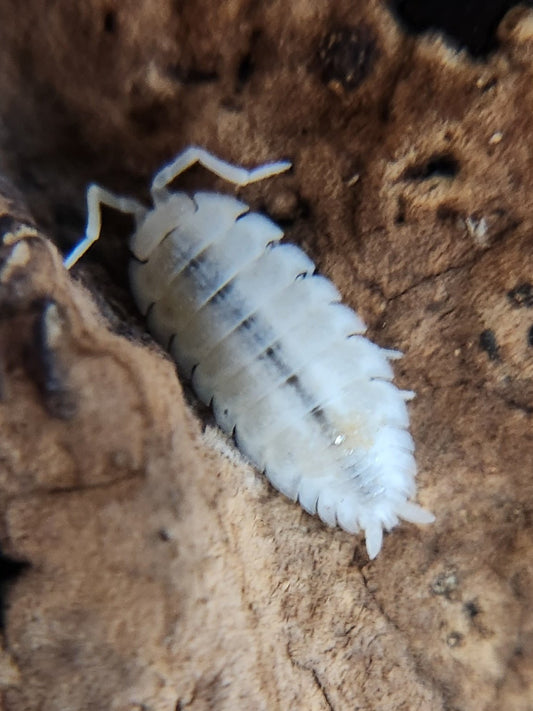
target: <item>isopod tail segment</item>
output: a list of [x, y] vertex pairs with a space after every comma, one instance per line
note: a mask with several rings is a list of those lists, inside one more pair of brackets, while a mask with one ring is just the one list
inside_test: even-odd
[[[197, 163], [219, 177], [240, 187], [274, 176], [291, 168], [290, 161], [280, 161], [263, 164], [251, 170], [231, 164], [196, 146], [190, 146], [180, 153], [172, 162], [165, 166], [154, 176], [150, 191], [154, 206], [164, 201], [168, 194], [167, 186], [182, 173]], [[109, 207], [120, 212], [133, 215], [137, 224], [142, 221], [148, 209], [135, 199], [117, 195], [95, 184], [90, 184], [87, 193], [87, 204], [88, 218], [84, 237], [64, 259], [64, 267], [70, 270], [98, 239], [101, 231], [101, 206]]]

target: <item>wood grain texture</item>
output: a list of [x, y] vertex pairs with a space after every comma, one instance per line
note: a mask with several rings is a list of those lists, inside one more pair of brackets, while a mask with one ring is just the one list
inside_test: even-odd
[[[499, 28], [499, 51], [476, 64], [449, 49], [440, 37], [406, 37], [381, 2], [291, 3], [216, 3], [90, 2], [82, 4], [28, 2], [24, 15], [8, 0], [1, 29], [1, 145], [3, 170], [21, 190], [38, 224], [66, 249], [83, 231], [85, 186], [91, 180], [140, 199], [155, 168], [185, 145], [197, 143], [234, 161], [254, 165], [275, 156], [293, 159], [294, 174], [244, 189], [238, 197], [282, 223], [289, 239], [303, 247], [369, 325], [372, 339], [405, 352], [397, 382], [418, 392], [410, 411], [424, 502], [438, 517], [429, 535], [406, 525], [385, 539], [380, 557], [369, 565], [361, 543], [341, 531], [333, 532], [280, 497], [216, 434], [207, 416], [183, 396], [172, 362], [148, 340], [127, 290], [127, 227], [109, 218], [107, 233], [71, 281], [53, 247], [40, 238], [28, 239], [0, 283], [2, 378], [1, 422], [1, 539], [4, 556], [31, 564], [7, 589], [0, 672], [2, 703], [8, 711], [232, 709], [440, 709], [496, 711], [528, 711], [533, 705], [532, 441], [533, 367], [527, 294], [532, 281], [533, 160], [531, 146], [533, 20], [526, 10], [510, 12]], [[184, 177], [183, 188], [220, 190], [222, 184], [199, 171]], [[54, 410], [51, 385], [60, 382], [69, 408]], [[366, 57], [356, 72], [349, 62], [359, 41]], [[12, 250], [2, 247], [1, 270]]]

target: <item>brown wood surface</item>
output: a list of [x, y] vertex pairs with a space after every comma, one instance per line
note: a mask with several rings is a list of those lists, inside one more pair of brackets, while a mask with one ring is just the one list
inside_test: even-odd
[[[300, 709], [307, 711], [531, 711], [533, 707], [533, 187], [533, 13], [511, 11], [499, 27], [500, 49], [483, 62], [453, 51], [438, 36], [407, 37], [381, 2], [195, 2], [79, 2], [3, 1], [0, 34], [0, 168], [28, 203], [26, 211], [7, 182], [2, 183], [0, 270], [0, 540], [4, 557], [29, 564], [3, 588], [4, 624], [0, 654], [0, 697], [5, 711], [205, 711]], [[369, 564], [362, 539], [326, 527], [278, 494], [242, 459], [178, 380], [172, 362], [146, 336], [127, 290], [127, 225], [110, 220], [106, 235], [69, 275], [46, 234], [65, 250], [83, 232], [85, 185], [92, 180], [143, 199], [153, 170], [192, 142], [246, 166], [287, 156], [294, 162], [293, 172], [240, 191], [241, 198], [285, 225], [288, 238], [305, 248], [367, 322], [372, 340], [406, 352], [396, 369], [398, 383], [418, 393], [410, 408], [419, 469], [419, 501], [438, 517], [431, 527], [403, 525], [387, 536], [379, 557]], [[233, 190], [196, 169], [180, 185]]]

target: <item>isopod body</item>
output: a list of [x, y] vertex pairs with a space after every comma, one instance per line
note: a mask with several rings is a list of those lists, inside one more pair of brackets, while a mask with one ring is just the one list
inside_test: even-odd
[[86, 237], [64, 262], [69, 268], [99, 235], [101, 203], [135, 215], [137, 225], [130, 243], [132, 257], [130, 273], [132, 291], [153, 335], [169, 350], [201, 401], [212, 406], [217, 423], [226, 433], [233, 433], [239, 448], [279, 491], [331, 526], [338, 525], [352, 534], [364, 530], [369, 557], [374, 558], [381, 548], [383, 532], [395, 526], [400, 518], [426, 524], [434, 517], [414, 503], [416, 468], [406, 402], [413, 395], [394, 386], [390, 361], [400, 354], [380, 348], [363, 336], [365, 325], [355, 312], [342, 303], [339, 292], [328, 278], [316, 274], [313, 261], [296, 245], [279, 243], [284, 233], [272, 221], [231, 196], [207, 192], [186, 193], [167, 190], [167, 184], [196, 161], [239, 186], [273, 175], [290, 167], [286, 162], [273, 163], [250, 171], [228, 164], [200, 148], [190, 147], [157, 174], [152, 183], [153, 208], [147, 209], [134, 200], [116, 196], [93, 184], [88, 191], [89, 214]]

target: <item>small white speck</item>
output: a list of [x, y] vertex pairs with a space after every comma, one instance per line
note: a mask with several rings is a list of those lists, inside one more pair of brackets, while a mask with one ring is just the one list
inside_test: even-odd
[[479, 219], [469, 215], [465, 220], [465, 224], [468, 232], [478, 246], [482, 247], [486, 247], [489, 245], [488, 230], [488, 225], [486, 219], [483, 217]]
[[355, 173], [349, 178], [347, 182], [347, 186], [351, 187], [356, 184], [359, 180], [360, 179], [360, 175], [359, 173]]
[[17, 242], [6, 260], [4, 265], [0, 271], [0, 283], [7, 283], [15, 269], [25, 266], [28, 262], [31, 256], [29, 247], [26, 241]]

